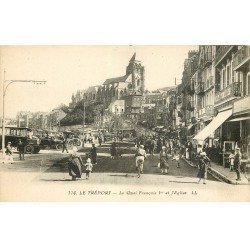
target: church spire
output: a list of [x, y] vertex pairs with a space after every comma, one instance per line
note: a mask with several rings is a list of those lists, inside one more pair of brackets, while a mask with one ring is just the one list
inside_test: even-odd
[[130, 62], [135, 61], [136, 55], [136, 53], [134, 53], [130, 60]]

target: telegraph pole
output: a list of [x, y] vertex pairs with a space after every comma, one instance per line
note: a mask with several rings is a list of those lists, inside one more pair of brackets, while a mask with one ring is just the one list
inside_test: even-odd
[[85, 102], [83, 99], [83, 139], [82, 146], [84, 149], [84, 140], [85, 134], [84, 136], [85, 128]]
[[[10, 84], [15, 83], [28, 83], [41, 84], [45, 84], [46, 82], [46, 81], [28, 80], [6, 80], [5, 77], [6, 71], [4, 70], [3, 87], [2, 95], [2, 99], [3, 103], [2, 102], [3, 107], [2, 114], [2, 157], [4, 161], [5, 156], [5, 122], [5, 99], [7, 88], [8, 88]], [[6, 87], [5, 84], [5, 83], [7, 83]]]

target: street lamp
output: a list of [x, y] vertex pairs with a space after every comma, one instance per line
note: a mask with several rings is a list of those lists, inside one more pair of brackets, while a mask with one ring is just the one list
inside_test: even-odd
[[5, 154], [4, 150], [5, 146], [5, 99], [7, 88], [13, 83], [28, 83], [41, 84], [45, 84], [46, 82], [46, 81], [28, 80], [5, 80], [5, 75], [6, 71], [4, 71], [4, 77], [3, 81], [2, 102], [3, 107], [2, 108], [2, 158], [4, 159]]

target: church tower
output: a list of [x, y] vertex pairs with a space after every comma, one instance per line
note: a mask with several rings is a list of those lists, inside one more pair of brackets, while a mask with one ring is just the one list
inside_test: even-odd
[[134, 54], [131, 59], [130, 58], [129, 64], [126, 69], [126, 75], [132, 74], [132, 90], [137, 93], [143, 94], [145, 90], [145, 73], [144, 66], [141, 65], [141, 61], [137, 60], [136, 59], [136, 53], [134, 53]]

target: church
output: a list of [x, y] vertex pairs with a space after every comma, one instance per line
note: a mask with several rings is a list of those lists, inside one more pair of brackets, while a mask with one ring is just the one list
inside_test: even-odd
[[[104, 104], [105, 108], [110, 110], [111, 112], [119, 114], [125, 114], [129, 117], [135, 117], [140, 111], [143, 98], [143, 94], [145, 90], [145, 71], [144, 67], [140, 61], [136, 59], [136, 53], [134, 53], [130, 60], [128, 65], [126, 69], [125, 75], [118, 77], [106, 79], [102, 85], [92, 86], [85, 90], [82, 99], [84, 99], [87, 104], [91, 103], [100, 102]], [[73, 107], [75, 102], [78, 92], [72, 101], [72, 105]]]
[[[126, 69], [126, 74], [122, 76], [114, 78], [106, 79], [103, 84], [99, 89], [97, 95], [100, 101], [104, 103], [106, 108], [110, 109], [112, 111], [114, 110], [120, 113], [124, 113], [128, 116], [135, 115], [140, 112], [141, 105], [143, 97], [143, 94], [145, 90], [145, 71], [144, 67], [140, 61], [136, 59], [136, 54], [135, 52], [130, 60], [128, 65]], [[119, 111], [113, 108], [119, 104]], [[116, 100], [124, 100], [118, 102]], [[124, 107], [121, 106], [124, 105]]]

